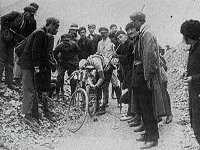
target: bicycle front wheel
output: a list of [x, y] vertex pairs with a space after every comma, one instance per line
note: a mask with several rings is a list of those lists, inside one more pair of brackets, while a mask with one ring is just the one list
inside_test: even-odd
[[96, 114], [97, 104], [97, 93], [95, 89], [93, 89], [89, 86], [86, 87], [86, 88], [88, 95], [88, 101], [89, 99], [88, 106], [88, 112], [90, 116], [91, 117], [92, 117]]
[[78, 88], [72, 95], [70, 102], [70, 104], [68, 110], [68, 114], [67, 121], [68, 127], [67, 127], [69, 131], [73, 132], [73, 133], [79, 130], [83, 125], [86, 119], [88, 108], [88, 96], [86, 92], [83, 88]]

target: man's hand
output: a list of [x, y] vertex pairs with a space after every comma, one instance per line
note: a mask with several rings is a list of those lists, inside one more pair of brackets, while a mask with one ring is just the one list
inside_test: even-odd
[[188, 76], [190, 77], [185, 77], [183, 80], [184, 86], [189, 86], [189, 84], [190, 84], [192, 80], [192, 76]]
[[96, 85], [92, 84], [90, 84], [90, 87], [95, 89], [96, 87]]
[[39, 66], [35, 66], [37, 67], [34, 67], [35, 72], [38, 73], [40, 72]]
[[118, 56], [119, 55], [115, 54], [111, 57], [114, 58], [118, 58]]
[[57, 56], [59, 58], [61, 58], [61, 53], [59, 52]]

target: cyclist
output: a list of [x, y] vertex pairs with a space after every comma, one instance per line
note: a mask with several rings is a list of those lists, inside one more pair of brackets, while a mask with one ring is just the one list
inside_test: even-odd
[[[106, 91], [107, 84], [109, 84], [112, 74], [113, 71], [115, 67], [114, 66], [114, 59], [111, 59], [111, 61], [107, 63], [106, 62], [101, 54], [97, 53], [95, 54], [90, 56], [86, 59], [82, 59], [79, 63], [79, 68], [81, 69], [86, 67], [87, 66], [93, 66], [97, 72], [96, 74], [97, 80], [98, 81], [94, 84], [91, 84], [91, 87], [96, 89], [97, 91], [97, 106], [96, 115], [101, 115], [106, 113], [106, 106], [107, 102], [108, 94]], [[102, 97], [102, 91], [103, 93], [103, 103], [100, 107], [100, 101]]]

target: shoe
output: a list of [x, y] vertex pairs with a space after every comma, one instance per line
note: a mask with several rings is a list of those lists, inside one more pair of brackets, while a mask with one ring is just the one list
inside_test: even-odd
[[145, 130], [143, 125], [141, 125], [135, 129], [134, 128], [134, 132], [143, 132]]
[[104, 109], [102, 109], [96, 112], [96, 116], [104, 115], [106, 112], [106, 110]]
[[162, 118], [160, 117], [157, 118], [157, 123], [161, 122], [162, 120]]
[[30, 126], [34, 131], [38, 131], [39, 127], [39, 125], [36, 120], [36, 118], [35, 120], [32, 116], [31, 118], [31, 115], [25, 115], [25, 117], [23, 119], [24, 123]]
[[11, 84], [7, 84], [7, 87], [12, 90], [16, 90], [19, 89], [15, 86]]
[[49, 111], [44, 113], [44, 117], [48, 119], [49, 121], [56, 122], [55, 114], [52, 112]]
[[129, 123], [129, 127], [136, 127], [142, 124], [140, 123], [142, 122], [136, 121], [138, 122], [133, 122]]
[[143, 142], [147, 141], [146, 140], [146, 135], [145, 134], [141, 134], [141, 136], [140, 134], [138, 138], [136, 138], [136, 141]]
[[129, 120], [133, 118], [132, 116], [125, 115], [121, 117], [120, 120], [121, 121], [125, 121]]
[[132, 122], [136, 122], [141, 121], [141, 116], [137, 114], [130, 120], [128, 120], [128, 123]]
[[166, 119], [165, 123], [167, 124], [171, 123], [173, 119], [173, 115], [170, 115], [166, 117]]
[[158, 141], [156, 140], [152, 141], [146, 141], [142, 147], [139, 149], [149, 149], [158, 145]]
[[125, 95], [128, 91], [128, 89], [123, 89], [121, 95], [121, 96]]

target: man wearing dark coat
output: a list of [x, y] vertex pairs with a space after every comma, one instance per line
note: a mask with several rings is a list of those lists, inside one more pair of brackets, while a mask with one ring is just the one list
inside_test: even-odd
[[34, 18], [34, 14], [36, 10], [33, 6], [28, 6], [24, 8], [24, 13], [21, 13], [14, 11], [5, 15], [1, 17], [1, 24], [0, 43], [0, 69], [0, 78], [2, 81], [2, 74], [5, 67], [5, 81], [8, 85], [8, 87], [13, 88], [12, 86], [13, 78], [13, 61], [14, 55], [13, 57], [14, 51], [14, 46], [21, 41], [30, 34], [36, 29], [36, 22]]
[[118, 29], [116, 24], [111, 24], [110, 26], [110, 30], [109, 37], [111, 40], [111, 42], [115, 44], [115, 48], [116, 47], [118, 46], [118, 42], [116, 36], [116, 32], [117, 34]]
[[81, 51], [80, 55], [79, 56], [80, 61], [82, 59], [87, 59], [89, 56], [94, 54], [95, 53], [94, 48], [92, 44], [92, 41], [87, 38], [86, 35], [86, 28], [84, 27], [80, 27], [78, 32], [80, 36], [80, 39], [78, 41], [78, 45]]
[[22, 77], [23, 95], [22, 108], [22, 112], [25, 116], [24, 121], [30, 125], [35, 127], [38, 126], [37, 122], [39, 121], [38, 104], [37, 98], [36, 97], [36, 93], [38, 92], [42, 92], [42, 94], [46, 95], [50, 88], [51, 73], [50, 64], [50, 52], [53, 48], [53, 40], [52, 36], [57, 34], [59, 26], [59, 21], [55, 18], [51, 17], [46, 20], [46, 25], [42, 28], [35, 31], [30, 35], [28, 36], [24, 50], [22, 54], [18, 63], [20, 66], [22, 70]]
[[[117, 55], [115, 56], [119, 58], [120, 66], [119, 72], [121, 77], [122, 85], [122, 94], [123, 92], [121, 99], [124, 103], [128, 103], [128, 111], [126, 115], [119, 119], [122, 121], [125, 121], [130, 119], [132, 118], [132, 114], [130, 109], [130, 95], [128, 91], [128, 90], [130, 87], [131, 86], [130, 81], [131, 76], [132, 72], [133, 55], [132, 53], [134, 44], [130, 39], [129, 41], [128, 37], [124, 31], [118, 31], [116, 34], [117, 39], [119, 43], [120, 43], [118, 48], [116, 52]], [[127, 96], [128, 94], [129, 96]]]
[[141, 136], [135, 140], [139, 141], [143, 141], [145, 142], [141, 149], [147, 149], [152, 147], [157, 146], [159, 136], [157, 120], [157, 113], [160, 113], [157, 106], [160, 106], [162, 98], [160, 79], [159, 68], [160, 70], [159, 57], [159, 51], [157, 41], [154, 35], [148, 30], [144, 27], [145, 19], [145, 15], [141, 12], [134, 12], [130, 17], [131, 21], [135, 28], [135, 47], [133, 52], [134, 56], [132, 81], [133, 93], [133, 99], [136, 99], [138, 103], [136, 108], [139, 109], [143, 123], [140, 127], [140, 131], [144, 130], [146, 133], [139, 135]]
[[200, 40], [199, 42], [200, 34], [200, 22], [197, 20], [186, 20], [181, 26], [180, 32], [182, 33], [185, 43], [191, 45], [191, 46], [189, 50], [189, 54], [187, 68], [187, 73], [184, 79], [184, 85], [188, 87], [189, 93], [189, 108], [190, 122], [192, 127], [194, 131], [195, 136], [199, 144], [200, 144], [200, 114], [200, 86], [199, 88], [200, 82]]
[[[59, 95], [60, 89], [63, 94], [64, 77], [66, 70], [69, 76], [78, 68], [79, 58], [80, 52], [81, 52], [79, 47], [77, 43], [73, 40], [72, 35], [68, 33], [62, 36], [62, 41], [55, 47], [54, 51], [54, 55], [56, 59], [58, 62], [59, 67], [58, 70], [58, 74], [57, 78], [58, 82], [57, 91], [57, 95], [58, 93]], [[76, 81], [72, 80], [70, 80], [71, 91], [71, 95], [75, 90], [76, 86]]]
[[89, 35], [86, 37], [92, 41], [93, 45], [94, 52], [96, 52], [97, 51], [98, 43], [102, 38], [101, 39], [101, 35], [100, 35], [96, 33], [95, 34], [96, 25], [94, 24], [89, 24], [88, 27]]

